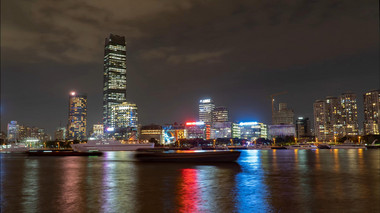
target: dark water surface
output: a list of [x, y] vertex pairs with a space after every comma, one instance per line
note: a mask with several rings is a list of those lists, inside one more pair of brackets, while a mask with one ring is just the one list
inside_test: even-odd
[[1, 212], [179, 212], [380, 212], [380, 150], [349, 150], [255, 150], [243, 151], [238, 163], [220, 164], [144, 163], [134, 161], [132, 152], [107, 152], [103, 157], [30, 157], [20, 154], [1, 154]]

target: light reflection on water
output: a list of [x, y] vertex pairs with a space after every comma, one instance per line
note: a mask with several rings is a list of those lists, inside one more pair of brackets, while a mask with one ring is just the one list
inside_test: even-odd
[[251, 150], [243, 151], [238, 162], [229, 164], [190, 164], [168, 163], [140, 163], [133, 160], [133, 152], [108, 152], [102, 157], [28, 157], [23, 155], [1, 154], [2, 200], [1, 204], [2, 212], [341, 212], [380, 212], [379, 205], [375, 205], [380, 199], [380, 154], [380, 150], [353, 149], [349, 150]]

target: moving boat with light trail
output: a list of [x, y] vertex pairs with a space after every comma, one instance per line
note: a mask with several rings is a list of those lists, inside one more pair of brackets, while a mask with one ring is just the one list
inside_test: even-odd
[[90, 152], [81, 152], [62, 150], [33, 150], [31, 151], [27, 151], [26, 153], [30, 156], [100, 156], [104, 153], [96, 151]]
[[72, 147], [74, 151], [84, 152], [91, 151], [134, 151], [138, 149], [145, 148], [154, 148], [154, 143], [122, 143], [119, 141], [110, 139], [107, 139], [103, 140], [90, 140], [86, 143], [75, 144], [71, 144], [71, 148]]
[[221, 162], [235, 162], [239, 157], [241, 153], [240, 151], [202, 151], [194, 150], [178, 151], [180, 150], [174, 151], [175, 150], [167, 151], [160, 151], [144, 150], [135, 153], [135, 158], [140, 161], [149, 162], [214, 162], [212, 163]]

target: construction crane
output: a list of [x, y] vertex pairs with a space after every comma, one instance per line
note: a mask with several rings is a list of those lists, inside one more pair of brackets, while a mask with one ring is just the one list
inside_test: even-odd
[[287, 91], [283, 91], [283, 92], [276, 93], [271, 95], [272, 110], [272, 117], [274, 114], [274, 110], [275, 112], [274, 105], [274, 97], [285, 94], [289, 93]]

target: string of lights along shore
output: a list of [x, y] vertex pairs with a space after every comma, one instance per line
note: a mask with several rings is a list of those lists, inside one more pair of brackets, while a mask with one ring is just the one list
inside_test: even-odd
[[[328, 96], [311, 104], [309, 109], [314, 111], [313, 123], [310, 118], [299, 115], [290, 108], [287, 103], [276, 103], [274, 97], [285, 94], [283, 92], [272, 95], [272, 121], [269, 125], [258, 121], [233, 121], [226, 106], [220, 106], [210, 97], [198, 100], [198, 118], [180, 123], [143, 125], [139, 124], [137, 104], [126, 99], [127, 83], [126, 41], [124, 36], [110, 34], [105, 40], [104, 48], [103, 95], [103, 121], [93, 125], [91, 129], [87, 132], [87, 97], [84, 91], [69, 91], [68, 124], [57, 127], [53, 138], [47, 134], [43, 128], [27, 126], [11, 120], [8, 124], [7, 134], [2, 132], [0, 139], [4, 142], [23, 142], [33, 146], [46, 141], [84, 141], [92, 139], [114, 138], [118, 140], [147, 142], [148, 141], [166, 145], [175, 144], [179, 141], [192, 140], [210, 141], [231, 144], [270, 143], [274, 141], [279, 142], [307, 142], [311, 141], [328, 142], [359, 142], [366, 137], [380, 134], [380, 90], [372, 90], [363, 94], [364, 109], [359, 111], [357, 105], [357, 95], [351, 92], [344, 93], [337, 97]], [[360, 112], [364, 112], [364, 120], [362, 130], [358, 122], [358, 116]]]

